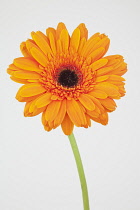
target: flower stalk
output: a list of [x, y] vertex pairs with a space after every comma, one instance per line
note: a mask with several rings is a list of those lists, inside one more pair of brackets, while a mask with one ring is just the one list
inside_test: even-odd
[[72, 132], [72, 134], [68, 136], [72, 149], [76, 163], [77, 167], [80, 180], [81, 186], [82, 191], [83, 201], [84, 210], [88, 210], [90, 209], [89, 206], [89, 202], [88, 193], [86, 180], [84, 171], [82, 162], [78, 148], [75, 138], [73, 134]]

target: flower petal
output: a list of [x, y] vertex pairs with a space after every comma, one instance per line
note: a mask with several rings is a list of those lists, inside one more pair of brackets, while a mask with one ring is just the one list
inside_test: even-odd
[[65, 135], [70, 135], [72, 133], [74, 126], [74, 125], [70, 119], [68, 115], [69, 114], [66, 114], [63, 121], [62, 120], [61, 126], [63, 131]]
[[26, 80], [17, 78], [13, 76], [12, 76], [9, 78], [15, 82], [23, 84], [25, 84], [30, 83]]
[[107, 51], [110, 43], [110, 39], [106, 36], [104, 38], [99, 41], [99, 42], [94, 45], [92, 49], [93, 51], [99, 48], [100, 47], [104, 47], [106, 50]]
[[39, 64], [34, 60], [30, 58], [24, 57], [20, 57], [13, 60], [15, 61], [13, 62], [15, 66], [19, 67], [19, 68], [30, 71], [35, 71], [39, 72], [42, 70], [39, 68]]
[[66, 27], [64, 23], [60, 22], [57, 27], [56, 34], [56, 39], [57, 41], [60, 37], [60, 34], [63, 29], [66, 29]]
[[70, 48], [75, 49], [73, 50], [77, 51], [79, 46], [80, 40], [80, 30], [81, 29], [77, 28], [73, 31], [70, 41]]
[[26, 117], [30, 117], [31, 115], [31, 113], [29, 113], [29, 108], [32, 102], [33, 101], [28, 101], [30, 102], [26, 102], [24, 109], [24, 116]]
[[99, 117], [99, 113], [97, 113], [94, 109], [93, 111], [87, 110], [87, 113], [85, 114], [87, 114], [91, 117], [98, 118]]
[[32, 57], [30, 53], [27, 48], [26, 43], [27, 42], [22, 42], [20, 45], [20, 49], [24, 57]]
[[100, 90], [94, 89], [91, 93], [91, 95], [95, 97], [95, 98], [99, 98], [104, 99], [108, 97], [108, 96], [105, 92]]
[[68, 50], [69, 46], [69, 35], [67, 29], [63, 29], [61, 32], [60, 36], [60, 40], [62, 45], [63, 52], [66, 52]]
[[50, 32], [48, 36], [50, 41], [50, 44], [53, 54], [56, 55], [56, 43], [55, 38], [52, 32]]
[[43, 33], [40, 31], [36, 31], [36, 34], [41, 37], [42, 37], [43, 40], [44, 38], [43, 42], [45, 40], [49, 46], [49, 40], [47, 36]]
[[46, 34], [49, 38], [49, 34], [52, 33], [53, 36], [56, 41], [56, 30], [54, 28], [50, 27], [46, 29]]
[[41, 77], [38, 73], [29, 71], [25, 71], [19, 70], [21, 71], [15, 71], [13, 75], [15, 77], [21, 79], [40, 79]]
[[87, 94], [81, 94], [79, 98], [78, 98], [81, 103], [86, 109], [91, 110], [91, 111], [95, 109], [95, 105], [91, 99], [89, 98]]
[[106, 65], [108, 61], [109, 60], [102, 58], [104, 59], [100, 59], [91, 64], [90, 66], [92, 69], [92, 71], [94, 71]]
[[105, 112], [104, 113], [100, 115], [100, 123], [103, 125], [107, 125], [108, 123], [108, 114], [109, 113]]
[[91, 59], [91, 63], [92, 63], [101, 58], [102, 58], [105, 52], [105, 48], [101, 47], [97, 49], [90, 54], [89, 54], [87, 59], [86, 59], [88, 63], [88, 59]]
[[39, 114], [45, 110], [45, 107], [41, 108], [38, 109], [35, 105], [35, 103], [37, 99], [37, 98], [33, 100], [26, 103], [24, 110], [24, 116], [26, 117], [30, 117], [35, 116]]
[[61, 101], [57, 100], [56, 101], [52, 101], [47, 107], [45, 114], [45, 119], [48, 121], [52, 122], [57, 116], [61, 105]]
[[104, 92], [109, 96], [117, 99], [120, 98], [120, 94], [118, 90], [118, 87], [110, 83], [106, 82], [101, 82], [103, 83], [100, 83], [96, 85], [95, 85], [94, 89], [100, 90]]
[[87, 125], [86, 128], [91, 127], [91, 121], [89, 115], [86, 114]]
[[[95, 98], [92, 94], [93, 94], [93, 92], [89, 92], [88, 94], [93, 101], [96, 106], [95, 108], [98, 113], [103, 113], [104, 112], [104, 108], [101, 104], [99, 100], [100, 99]], [[96, 109], [97, 106], [98, 109]]]
[[56, 41], [58, 42], [56, 43], [57, 45], [57, 52], [60, 54], [63, 50], [62, 49], [62, 45], [60, 39]]
[[87, 39], [88, 37], [88, 31], [84, 23], [80, 23], [82, 24], [79, 24], [78, 28], [80, 29], [80, 39], [84, 38]]
[[113, 67], [111, 66], [107, 67], [105, 67], [97, 70], [96, 72], [96, 76], [100, 76], [105, 75], [112, 71], [113, 69]]
[[80, 41], [78, 51], [78, 52], [80, 55], [86, 43], [86, 39], [84, 38], [83, 37]]
[[61, 124], [66, 114], [66, 99], [64, 99], [61, 103], [60, 109], [58, 113], [56, 118], [54, 120], [54, 125], [57, 126]]
[[[26, 45], [27, 49], [30, 53], [31, 55], [30, 49], [33, 48], [33, 47], [38, 49], [39, 51], [40, 49], [34, 41], [35, 40], [29, 39], [26, 41]], [[31, 56], [32, 58], [32, 55]]]
[[124, 81], [126, 80], [122, 77], [118, 75], [109, 75], [109, 80], [118, 82], [123, 81]]
[[85, 57], [93, 52], [93, 50], [92, 50], [95, 44], [99, 42], [101, 39], [98, 37], [94, 37], [90, 39], [86, 42], [86, 43], [81, 53], [81, 55]]
[[41, 64], [42, 66], [46, 67], [48, 64], [48, 60], [46, 56], [39, 50], [38, 49], [33, 47], [33, 48], [30, 49], [30, 51], [35, 60]]
[[116, 104], [114, 100], [110, 98], [105, 98], [107, 99], [99, 99], [102, 105], [107, 109], [111, 111], [114, 111], [116, 108]]
[[45, 55], [49, 54], [47, 53], [52, 53], [52, 51], [48, 43], [43, 37], [44, 36], [40, 36], [38, 33], [32, 32], [31, 34], [33, 39], [35, 42]]
[[110, 77], [107, 75], [103, 75], [105, 76], [96, 77], [95, 81], [97, 82], [95, 83], [99, 83], [104, 81], [108, 79]]
[[26, 84], [21, 87], [18, 92], [17, 95], [20, 95], [22, 97], [28, 97], [37, 95], [45, 92], [47, 90], [42, 86], [40, 85], [42, 84], [36, 83], [29, 83], [31, 84]]
[[37, 100], [35, 104], [37, 108], [40, 108], [46, 106], [51, 102], [51, 98], [52, 94], [50, 93], [46, 93], [42, 95], [37, 99]]
[[81, 110], [77, 102], [77, 101], [72, 98], [71, 100], [67, 100], [67, 112], [71, 120], [76, 126], [80, 126], [84, 124], [85, 123], [84, 114], [82, 110], [82, 108]]

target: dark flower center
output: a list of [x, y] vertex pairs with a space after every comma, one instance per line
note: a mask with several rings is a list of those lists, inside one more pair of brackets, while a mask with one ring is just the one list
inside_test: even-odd
[[75, 71], [69, 69], [66, 69], [62, 70], [58, 76], [58, 83], [63, 86], [69, 88], [71, 88], [77, 85], [78, 83], [78, 76]]

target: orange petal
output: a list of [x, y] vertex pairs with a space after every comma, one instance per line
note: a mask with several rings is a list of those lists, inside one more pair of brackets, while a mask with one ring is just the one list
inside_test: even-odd
[[117, 82], [124, 81], [126, 80], [122, 77], [118, 75], [109, 75], [109, 80], [114, 81], [119, 81]]
[[43, 33], [41, 31], [37, 31], [36, 34], [41, 37], [43, 38], [41, 39], [44, 39], [47, 43], [49, 46], [49, 40], [47, 36]]
[[77, 102], [82, 112], [82, 115], [81, 116], [83, 120], [83, 122], [81, 126], [86, 126], [87, 124], [86, 116], [85, 115], [87, 114], [85, 114], [87, 110], [86, 109], [81, 103], [82, 102], [78, 101]]
[[48, 43], [44, 38], [45, 37], [41, 36], [38, 34], [34, 32], [31, 33], [33, 39], [35, 42], [45, 55], [49, 54], [47, 53], [52, 53], [52, 51]]
[[53, 94], [49, 93], [44, 93], [46, 94], [41, 95], [38, 99], [35, 104], [37, 108], [39, 108], [43, 107], [47, 105], [51, 102], [51, 95]]
[[55, 38], [52, 32], [50, 32], [48, 36], [50, 41], [50, 45], [53, 53], [54, 53], [55, 56], [56, 54], [56, 43]]
[[91, 127], [91, 121], [89, 115], [86, 114], [87, 126], [87, 127]]
[[117, 86], [107, 82], [103, 82], [101, 83], [100, 83], [96, 85], [95, 85], [94, 89], [100, 90], [104, 92], [109, 96], [117, 99], [120, 98], [120, 93], [119, 95], [118, 87]]
[[99, 113], [97, 113], [94, 109], [93, 111], [87, 110], [87, 114], [91, 117], [98, 118], [99, 117]]
[[57, 116], [61, 105], [61, 101], [55, 100], [57, 101], [52, 101], [47, 107], [45, 114], [45, 116], [46, 120], [52, 122]]
[[38, 83], [40, 81], [37, 79], [28, 79], [26, 80], [30, 83]]
[[46, 107], [44, 107], [37, 109], [37, 108], [33, 111], [32, 116], [35, 116], [45, 111]]
[[52, 130], [52, 126], [51, 128], [48, 124], [44, 126], [44, 129], [49, 132], [50, 131]]
[[117, 65], [121, 62], [123, 61], [123, 56], [119, 55], [109, 55], [111, 56], [107, 56], [104, 58], [108, 59], [108, 65], [106, 66]]
[[28, 102], [33, 100], [41, 95], [41, 94], [29, 97], [22, 97], [18, 94], [17, 93], [16, 98], [19, 102]]
[[12, 64], [9, 65], [8, 69], [15, 71], [18, 70], [22, 70], [16, 66], [12, 63]]
[[91, 110], [91, 111], [95, 109], [95, 105], [91, 99], [89, 98], [87, 94], [81, 94], [79, 98], [78, 97], [79, 100], [86, 109]]
[[62, 45], [60, 40], [57, 40], [57, 52], [60, 54], [63, 50], [62, 49]]
[[94, 71], [106, 65], [108, 61], [107, 59], [100, 59], [96, 61], [89, 66], [93, 69], [91, 70]]
[[78, 27], [80, 30], [80, 39], [84, 38], [87, 39], [88, 37], [88, 31], [84, 23], [81, 23]]
[[39, 72], [42, 70], [39, 68], [39, 64], [34, 60], [30, 58], [24, 57], [20, 57], [13, 60], [15, 61], [13, 62], [15, 66], [20, 67], [18, 68], [30, 71], [35, 71]]
[[72, 133], [74, 126], [74, 125], [70, 119], [68, 115], [69, 114], [66, 114], [63, 121], [62, 122], [61, 126], [63, 131], [65, 135], [70, 135]]
[[84, 115], [83, 111], [81, 110], [77, 102], [78, 101], [76, 101], [72, 98], [71, 100], [67, 100], [67, 112], [71, 120], [76, 126], [80, 126], [84, 124], [85, 123], [83, 115]]
[[56, 30], [54, 28], [50, 27], [46, 29], [46, 34], [49, 38], [49, 34], [52, 33], [55, 40], [56, 40]]
[[12, 76], [9, 78], [15, 82], [22, 84], [27, 84], [29, 82], [26, 80], [17, 78], [13, 76]]
[[115, 74], [121, 76], [125, 73], [127, 72], [127, 64], [124, 62], [122, 62], [120, 66], [116, 68], [114, 68], [114, 69], [111, 73], [111, 74]]
[[41, 118], [43, 126], [44, 125], [48, 124], [47, 123], [46, 119], [45, 118], [45, 110], [42, 114], [42, 118]]
[[91, 95], [95, 97], [95, 98], [99, 98], [104, 99], [108, 97], [108, 95], [104, 92], [100, 90], [94, 89], [91, 93]]
[[70, 41], [70, 47], [76, 51], [77, 51], [79, 46], [80, 40], [80, 30], [81, 29], [77, 28], [73, 31]]
[[35, 60], [41, 64], [42, 66], [46, 67], [48, 64], [48, 60], [46, 56], [39, 50], [38, 49], [33, 47], [33, 49], [32, 47], [30, 51]]
[[20, 79], [40, 79], [41, 77], [38, 73], [29, 71], [23, 71], [22, 70], [14, 72], [13, 76]]
[[66, 29], [66, 27], [64, 23], [60, 22], [57, 27], [56, 34], [56, 40], [58, 40], [60, 36], [61, 31], [64, 29]]
[[[54, 127], [51, 126], [50, 128], [50, 123], [49, 125], [45, 118], [45, 110], [42, 114], [42, 124], [44, 125], [44, 129], [47, 131], [53, 130], [51, 129]], [[53, 123], [52, 124], [53, 126]]]
[[108, 72], [108, 74], [115, 75], [117, 75], [122, 76], [125, 72], [126, 74], [127, 69], [127, 65], [124, 61], [123, 57], [119, 55], [114, 55], [110, 56], [107, 56], [103, 58], [108, 59], [108, 63], [107, 63], [106, 67], [112, 67], [112, 70]]
[[92, 63], [99, 59], [103, 57], [105, 50], [105, 48], [101, 47], [97, 49], [90, 54], [89, 54], [87, 59], [86, 59], [88, 62], [88, 59], [91, 59], [91, 63]]
[[29, 108], [29, 112], [32, 113], [37, 109], [38, 109], [35, 105], [36, 101], [38, 98], [39, 97], [36, 98], [33, 100], [32, 101]]
[[100, 123], [104, 125], [107, 125], [108, 123], [108, 114], [109, 113], [105, 112], [104, 113], [100, 115]]
[[96, 73], [97, 76], [100, 76], [108, 74], [113, 70], [113, 67], [111, 66], [107, 67], [105, 67], [97, 70]]
[[83, 57], [84, 55], [85, 57], [93, 52], [93, 50], [92, 50], [95, 44], [99, 42], [101, 39], [98, 37], [94, 37], [96, 38], [92, 37], [94, 38], [89, 39], [86, 43], [81, 53]]
[[[40, 49], [34, 41], [35, 40], [29, 39], [26, 41], [26, 45], [27, 49], [30, 53], [31, 54], [30, 50], [32, 47], [36, 48], [40, 50]], [[32, 56], [31, 55], [31, 57], [32, 57]]]
[[[101, 104], [99, 100], [100, 99], [95, 98], [92, 94], [93, 94], [93, 92], [89, 92], [88, 94], [90, 97], [92, 101], [93, 99], [94, 104], [99, 108], [99, 113], [102, 112], [100, 113], [104, 112], [104, 108]], [[96, 108], [96, 107], [94, 108], [98, 111]]]
[[95, 82], [98, 82], [96, 83], [101, 82], [102, 82], [108, 79], [110, 77], [107, 75], [103, 75], [105, 76], [96, 77]]
[[116, 108], [116, 104], [114, 100], [110, 98], [105, 98], [107, 99], [99, 99], [102, 105], [106, 108], [111, 111], [114, 111]]
[[22, 97], [28, 97], [38, 95], [45, 92], [46, 90], [45, 88], [38, 83], [29, 83], [31, 84], [26, 84], [21, 87], [18, 92], [17, 95], [18, 97], [18, 95]]
[[39, 114], [45, 110], [47, 108], [45, 107], [37, 108], [36, 105], [36, 101], [39, 99], [37, 98], [33, 100], [29, 108], [29, 112], [32, 113], [32, 116], [38, 115]]
[[28, 101], [30, 102], [26, 102], [24, 109], [24, 116], [26, 117], [30, 117], [31, 115], [30, 111], [29, 113], [29, 108], [32, 102], [33, 101]]
[[83, 37], [80, 41], [78, 51], [78, 52], [80, 55], [86, 43], [86, 39], [84, 38]]
[[35, 99], [31, 101], [26, 103], [24, 111], [24, 116], [27, 117], [27, 116], [30, 117], [35, 116], [39, 114], [45, 110], [44, 106], [43, 108], [38, 108], [40, 109], [36, 108], [35, 103], [37, 99], [38, 98]]
[[104, 47], [106, 50], [106, 52], [109, 46], [110, 40], [106, 35], [104, 38], [99, 41], [99, 42], [94, 45], [92, 49], [93, 51], [100, 47]]
[[20, 45], [20, 49], [24, 57], [32, 57], [30, 53], [27, 48], [26, 43], [27, 42], [22, 42]]
[[67, 29], [63, 29], [61, 32], [60, 36], [60, 40], [62, 45], [63, 52], [66, 52], [68, 50], [69, 46], [69, 35]]
[[60, 109], [57, 116], [54, 120], [54, 125], [57, 126], [61, 124], [66, 114], [66, 99], [64, 99], [61, 103]]

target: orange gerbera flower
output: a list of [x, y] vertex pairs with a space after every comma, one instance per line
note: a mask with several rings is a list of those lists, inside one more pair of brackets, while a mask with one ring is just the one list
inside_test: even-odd
[[91, 119], [104, 125], [108, 124], [108, 112], [111, 112], [115, 110], [116, 106], [114, 99], [118, 99], [125, 95], [124, 84], [124, 78], [120, 77], [127, 71], [127, 66], [123, 59], [123, 57], [119, 55], [114, 55], [103, 57], [108, 49], [110, 41], [106, 35], [98, 33], [95, 34], [88, 39], [88, 31], [83, 23], [78, 26], [73, 32], [71, 37], [69, 34], [64, 23], [59, 23], [56, 30], [53, 28], [48, 28], [46, 31], [46, 35], [39, 31], [31, 33], [32, 39], [29, 39], [25, 42], [21, 43], [20, 48], [24, 56], [19, 58], [14, 59], [13, 64], [10, 65], [7, 71], [11, 76], [11, 79], [16, 82], [24, 84], [17, 93], [16, 99], [21, 102], [26, 102], [24, 111], [24, 115], [30, 117], [42, 113], [42, 120], [45, 130], [49, 131], [61, 125], [63, 132], [67, 135], [71, 135], [74, 125], [87, 128], [87, 127], [91, 126]]

